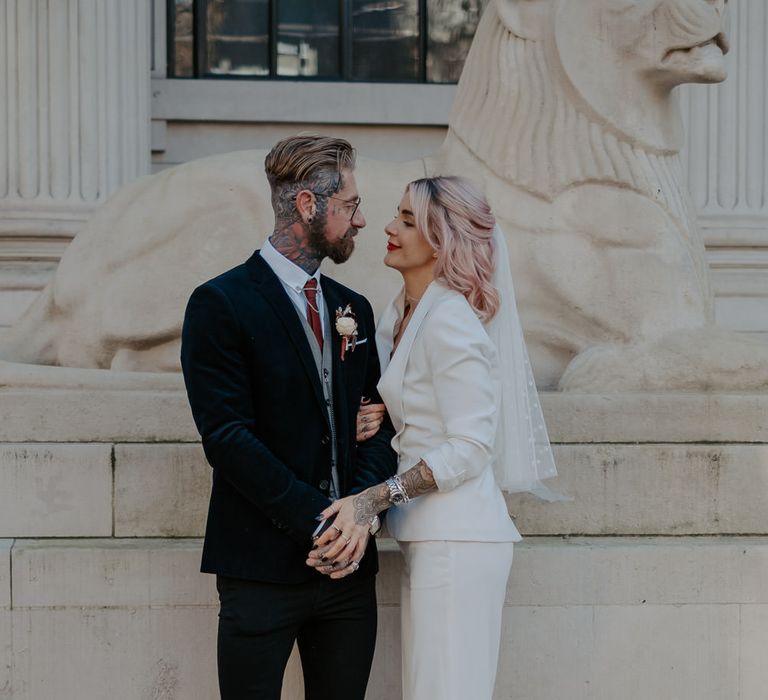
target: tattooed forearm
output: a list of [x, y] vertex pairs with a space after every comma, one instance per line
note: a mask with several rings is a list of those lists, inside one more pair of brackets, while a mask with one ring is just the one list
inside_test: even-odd
[[353, 501], [354, 511], [354, 519], [356, 524], [366, 524], [370, 522], [373, 517], [390, 506], [389, 497], [389, 489], [384, 483], [370, 488], [356, 496]]
[[399, 476], [405, 491], [409, 498], [414, 498], [438, 489], [431, 469], [425, 462], [421, 461], [416, 465]]

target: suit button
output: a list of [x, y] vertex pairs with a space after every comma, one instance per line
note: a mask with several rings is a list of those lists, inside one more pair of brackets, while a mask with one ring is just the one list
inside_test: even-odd
[[319, 484], [319, 488], [322, 490], [326, 490], [328, 489], [330, 485], [328, 480], [322, 480]]
[[326, 435], [321, 438], [321, 445], [326, 445], [328, 444], [330, 440], [329, 436]]

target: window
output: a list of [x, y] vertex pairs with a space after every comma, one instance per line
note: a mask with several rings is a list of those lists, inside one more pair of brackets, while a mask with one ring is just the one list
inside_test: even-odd
[[188, 78], [310, 79], [379, 82], [453, 83], [457, 81], [481, 14], [488, 0], [168, 0], [169, 22], [169, 77]]

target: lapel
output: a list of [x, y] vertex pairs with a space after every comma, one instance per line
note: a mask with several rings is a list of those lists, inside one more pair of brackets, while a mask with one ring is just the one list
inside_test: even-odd
[[323, 416], [327, 417], [325, 402], [316, 363], [295, 306], [288, 296], [281, 282], [271, 268], [263, 259], [257, 250], [246, 262], [246, 267], [259, 292], [271, 306], [275, 314], [281, 321], [290, 340], [294, 346], [300, 358], [312, 386]]
[[[417, 305], [400, 341], [382, 375], [378, 386], [379, 392], [386, 402], [390, 417], [396, 430], [395, 440], [399, 438], [404, 426], [404, 409], [403, 405], [404, 377], [409, 357], [420, 328], [430, 311], [438, 301], [453, 293], [438, 282], [432, 281]], [[377, 332], [377, 343], [382, 340], [383, 348], [391, 348], [393, 344], [393, 334], [394, 324], [400, 312], [396, 306], [402, 299], [402, 292], [385, 312], [383, 316]], [[387, 328], [383, 322], [391, 320]]]
[[376, 330], [376, 344], [379, 357], [380, 369], [382, 374], [385, 372], [390, 362], [394, 340], [394, 327], [398, 319], [402, 315], [404, 298], [404, 287], [395, 297], [387, 306], [380, 317]]

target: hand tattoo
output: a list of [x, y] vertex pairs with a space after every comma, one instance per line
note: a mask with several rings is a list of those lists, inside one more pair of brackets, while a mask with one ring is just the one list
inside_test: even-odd
[[354, 509], [354, 520], [356, 524], [361, 525], [370, 523], [371, 519], [390, 506], [389, 497], [389, 490], [385, 483], [372, 487], [354, 497], [353, 503]]

